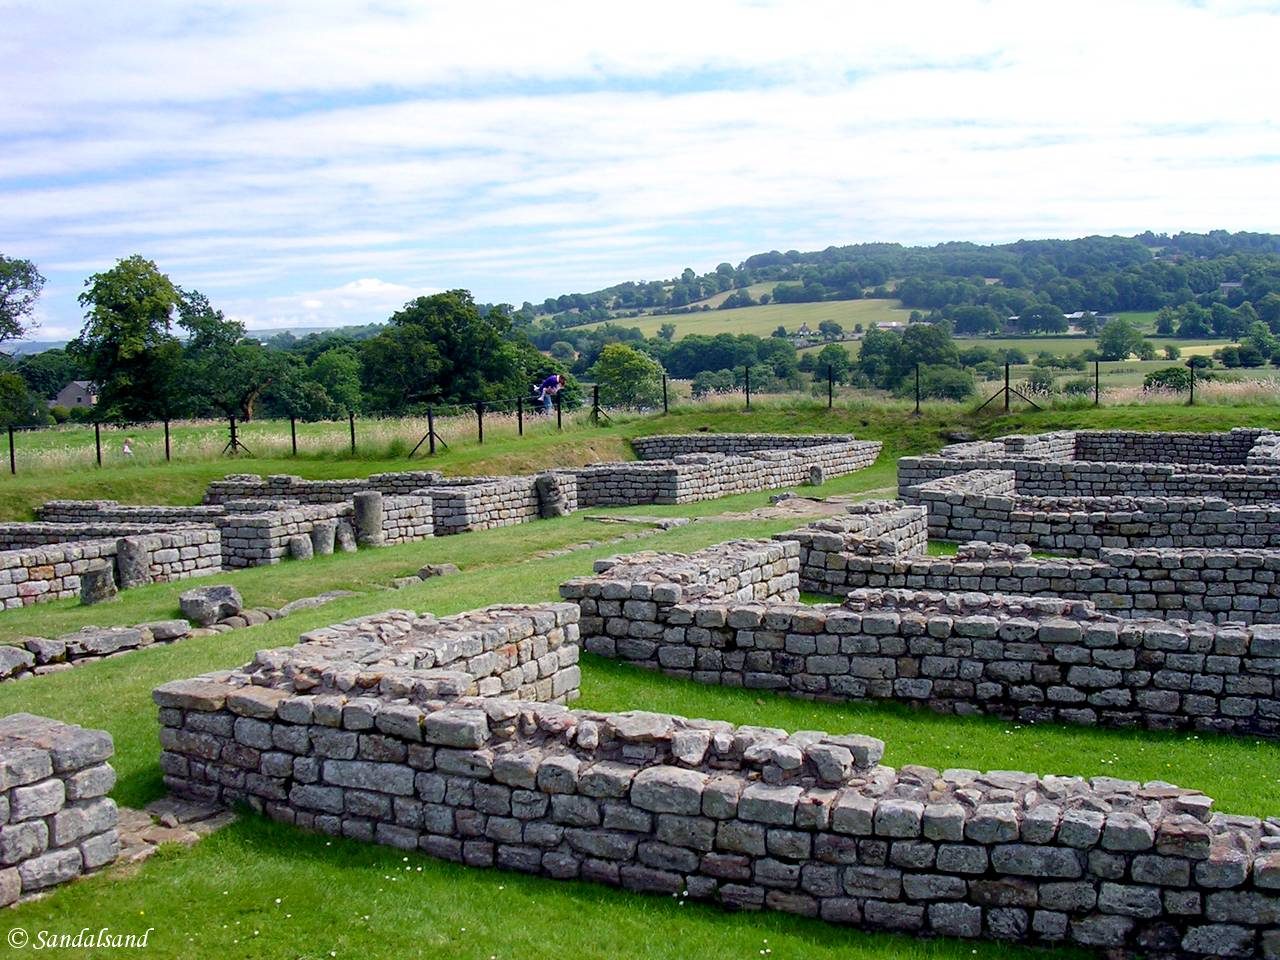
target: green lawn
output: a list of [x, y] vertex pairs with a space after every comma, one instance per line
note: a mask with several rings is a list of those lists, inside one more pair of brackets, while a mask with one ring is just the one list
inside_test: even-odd
[[[733, 914], [676, 900], [461, 867], [365, 844], [316, 837], [251, 816], [189, 850], [169, 850], [143, 865], [66, 886], [9, 913], [10, 927], [72, 933], [84, 926], [139, 933], [153, 926], [148, 955], [262, 957], [643, 957], [730, 956], [927, 958], [1067, 956], [996, 944], [917, 940], [860, 932], [775, 914]], [[0, 685], [0, 713], [27, 710], [109, 730], [116, 739], [117, 800], [137, 806], [161, 794], [152, 688], [163, 681], [244, 663], [256, 649], [287, 644], [315, 626], [396, 606], [447, 614], [491, 603], [550, 600], [563, 580], [589, 572], [593, 558], [636, 549], [692, 550], [733, 537], [766, 537], [795, 524], [788, 519], [716, 519], [767, 504], [766, 492], [680, 507], [637, 507], [618, 512], [699, 516], [699, 522], [620, 546], [600, 545], [548, 559], [530, 559], [537, 550], [614, 537], [628, 529], [575, 517], [226, 574], [252, 604], [272, 604], [325, 589], [348, 587], [359, 595], [262, 626], [160, 647], [20, 683]], [[1237, 738], [1010, 724], [997, 719], [944, 717], [896, 705], [814, 703], [769, 693], [700, 686], [589, 656], [584, 658], [582, 707], [605, 710], [650, 709], [788, 728], [867, 732], [886, 740], [888, 762], [1169, 780], [1206, 791], [1231, 813], [1275, 814], [1280, 785], [1280, 744]], [[871, 494], [893, 487], [896, 456], [938, 447], [957, 426], [981, 435], [1065, 428], [1223, 429], [1244, 424], [1280, 427], [1280, 407], [1110, 408], [975, 417], [949, 405], [928, 405], [918, 420], [904, 404], [764, 404], [749, 412], [731, 406], [690, 408], [617, 427], [456, 447], [439, 461], [450, 472], [490, 472], [588, 459], [603, 450], [622, 456], [627, 435], [711, 430], [844, 431], [885, 440], [887, 452], [873, 468], [829, 483], [820, 492]], [[65, 601], [0, 615], [0, 637], [68, 629], [87, 622], [126, 623], [172, 614], [181, 585], [154, 585], [126, 592], [118, 603], [85, 609]], [[193, 501], [214, 463], [103, 470], [100, 474], [47, 477], [6, 495], [9, 510], [31, 497], [49, 497], [138, 475], [129, 492], [174, 502]], [[339, 476], [404, 466], [393, 462], [305, 460], [284, 462], [306, 476]], [[391, 593], [384, 583], [429, 561], [457, 562], [462, 573]], [[276, 461], [249, 461], [253, 469], [278, 469]]]

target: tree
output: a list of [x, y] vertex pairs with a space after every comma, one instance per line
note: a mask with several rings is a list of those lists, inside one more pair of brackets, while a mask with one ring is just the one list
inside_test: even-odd
[[664, 340], [669, 342], [675, 339], [676, 327], [675, 323], [666, 322], [661, 325], [659, 331], [659, 337]]
[[349, 413], [361, 410], [361, 362], [358, 354], [352, 347], [337, 347], [320, 354], [311, 365], [309, 372], [310, 379], [319, 384], [339, 411]]
[[[1000, 319], [995, 310], [988, 306], [966, 305], [954, 308], [949, 316], [956, 332], [963, 335], [979, 335], [998, 331], [1000, 327]], [[913, 318], [918, 318], [919, 311], [912, 311]]]
[[1189, 303], [1180, 308], [1177, 330], [1177, 336], [1186, 339], [1203, 339], [1212, 336], [1213, 330], [1209, 311], [1203, 307], [1193, 303]]
[[[920, 369], [920, 395], [922, 399], [950, 400], [960, 402], [968, 399], [973, 396], [976, 390], [972, 374], [968, 370], [958, 367], [931, 365], [922, 365]], [[914, 397], [915, 383], [914, 376], [904, 380], [897, 390], [897, 395], [901, 397]]]
[[789, 336], [784, 325], [779, 325], [771, 334], [772, 338], [785, 339]]
[[661, 402], [663, 369], [655, 360], [638, 350], [624, 344], [616, 343], [605, 346], [589, 374], [598, 383], [601, 403], [608, 406], [653, 407]]
[[712, 394], [729, 392], [735, 389], [735, 378], [734, 371], [725, 369], [717, 371], [700, 371], [693, 379], [691, 385], [693, 398], [700, 399]]
[[257, 402], [283, 370], [282, 354], [268, 350], [255, 340], [244, 338], [244, 326], [239, 321], [230, 320], [198, 291], [181, 292], [178, 307], [178, 324], [189, 333], [184, 355], [187, 403], [216, 409], [226, 416], [234, 416], [247, 421], [253, 419]]
[[528, 394], [532, 381], [531, 357], [521, 351], [512, 337], [510, 320], [504, 310], [492, 309], [482, 317], [469, 290], [456, 290], [417, 298], [392, 315], [386, 330], [361, 344], [362, 376], [368, 409], [378, 412], [397, 413], [432, 403], [461, 403], [512, 398]]
[[828, 370], [836, 383], [842, 383], [846, 381], [852, 368], [852, 364], [848, 351], [843, 347], [837, 344], [828, 344], [817, 353], [815, 361], [815, 380], [825, 380], [828, 375]]
[[1143, 390], [1164, 389], [1182, 392], [1189, 389], [1192, 374], [1188, 368], [1180, 366], [1173, 366], [1151, 372], [1144, 377], [1143, 384]]
[[843, 335], [844, 331], [843, 326], [839, 323], [833, 320], [824, 320], [819, 323], [818, 328], [820, 334], [829, 339], [838, 339]]
[[577, 358], [577, 352], [571, 343], [564, 341], [556, 341], [551, 344], [548, 351], [553, 358], [565, 363], [571, 363]]
[[5, 257], [0, 253], [0, 344], [24, 337], [32, 327], [31, 316], [36, 301], [46, 281], [30, 260]]
[[0, 373], [0, 427], [42, 425], [50, 421], [42, 399], [32, 393], [24, 379], [14, 372]]
[[32, 392], [46, 399], [51, 399], [64, 387], [73, 380], [86, 378], [85, 372], [75, 358], [65, 350], [55, 348], [35, 354], [25, 355], [17, 359], [14, 369], [27, 383]]
[[1176, 360], [1180, 358], [1181, 354], [1181, 348], [1174, 344], [1168, 344], [1164, 346], [1163, 351], [1167, 360]]
[[1122, 317], [1115, 317], [1102, 328], [1098, 338], [1098, 351], [1101, 359], [1109, 361], [1126, 360], [1129, 355], [1140, 351], [1144, 342], [1142, 334], [1133, 323]]
[[1050, 304], [1041, 304], [1023, 312], [1020, 316], [1020, 323], [1025, 330], [1032, 332], [1039, 332], [1052, 333], [1065, 332], [1068, 328], [1067, 321], [1061, 310]]
[[153, 263], [138, 254], [118, 261], [114, 268], [88, 277], [78, 302], [86, 309], [86, 322], [78, 338], [70, 343], [67, 351], [83, 366], [89, 378], [99, 386], [99, 415], [132, 420], [154, 419], [168, 415], [174, 399], [181, 349], [171, 330], [173, 315], [181, 300], [179, 290]]

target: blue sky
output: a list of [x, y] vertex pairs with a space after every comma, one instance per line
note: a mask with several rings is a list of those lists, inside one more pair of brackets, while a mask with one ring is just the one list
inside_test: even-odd
[[1280, 35], [1280, 5], [1273, 3], [1078, 2], [812, 3], [400, 3], [65, 2], [0, 2], [0, 253], [35, 260], [50, 281], [40, 305], [41, 340], [74, 336], [83, 321], [76, 299], [85, 277], [134, 252], [150, 257], [182, 287], [199, 289], [252, 329], [370, 323], [419, 293], [468, 286], [480, 300], [515, 302], [734, 262], [758, 251], [884, 240], [917, 243], [1221, 228], [1280, 231], [1280, 130], [1275, 111], [1274, 42]]

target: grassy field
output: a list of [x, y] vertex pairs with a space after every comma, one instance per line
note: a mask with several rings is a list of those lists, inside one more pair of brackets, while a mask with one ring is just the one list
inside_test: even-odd
[[[656, 336], [664, 323], [673, 323], [676, 328], [676, 339], [692, 334], [712, 336], [721, 333], [748, 334], [767, 337], [781, 324], [791, 333], [805, 322], [816, 332], [819, 323], [825, 320], [835, 320], [851, 332], [857, 322], [866, 327], [873, 323], [906, 322], [910, 313], [896, 300], [862, 299], [856, 300], [793, 304], [777, 304], [684, 314], [649, 316], [611, 321], [627, 327], [637, 327], [647, 336]], [[590, 329], [590, 323], [581, 329]]]
[[[918, 940], [837, 928], [820, 922], [772, 914], [732, 914], [675, 900], [457, 866], [366, 844], [321, 838], [250, 816], [191, 849], [169, 849], [147, 863], [75, 883], [9, 912], [9, 927], [72, 933], [84, 926], [139, 933], [153, 926], [147, 956], [314, 957], [680, 958], [701, 955], [932, 960], [1074, 956], [999, 944]], [[223, 575], [252, 604], [270, 604], [340, 586], [358, 595], [258, 627], [147, 650], [22, 683], [0, 685], [0, 714], [26, 710], [110, 730], [116, 740], [117, 800], [135, 806], [161, 795], [153, 687], [163, 681], [244, 663], [256, 649], [293, 643], [300, 632], [325, 623], [395, 607], [448, 614], [496, 602], [552, 600], [561, 581], [588, 572], [595, 558], [634, 549], [690, 550], [735, 537], [765, 537], [794, 525], [792, 520], [736, 518], [769, 500], [765, 492], [699, 504], [615, 511], [696, 516], [697, 522], [621, 546], [598, 543], [559, 557], [534, 558], [536, 551], [616, 537], [620, 529], [579, 516]], [[1010, 724], [996, 719], [943, 717], [891, 704], [822, 704], [761, 692], [701, 686], [592, 657], [584, 658], [582, 707], [604, 710], [649, 709], [788, 728], [864, 732], [886, 739], [886, 762], [1169, 780], [1207, 791], [1226, 812], [1275, 814], [1280, 787], [1280, 744], [1237, 738]], [[887, 450], [875, 467], [824, 485], [822, 493], [882, 495], [893, 486], [896, 456], [938, 447], [955, 428], [984, 436], [1074, 427], [1212, 430], [1247, 424], [1280, 428], [1280, 407], [1124, 407], [975, 416], [945, 405], [927, 405], [919, 420], [902, 404], [762, 404], [753, 410], [708, 406], [594, 430], [456, 446], [433, 463], [451, 473], [487, 473], [626, 455], [626, 437], [647, 433], [710, 430], [846, 431], [883, 440]], [[220, 463], [108, 468], [87, 478], [79, 474], [5, 479], [3, 509], [18, 512], [31, 500], [78, 493], [89, 480], [102, 492], [132, 481], [119, 498], [191, 503]], [[159, 584], [127, 591], [118, 602], [87, 610], [67, 601], [0, 615], [0, 638], [172, 615], [181, 586]], [[284, 463], [304, 476], [333, 477], [403, 467], [403, 463], [309, 458]], [[391, 592], [388, 579], [439, 560], [459, 563], [462, 573]], [[271, 470], [280, 462], [245, 460], [236, 469]]]

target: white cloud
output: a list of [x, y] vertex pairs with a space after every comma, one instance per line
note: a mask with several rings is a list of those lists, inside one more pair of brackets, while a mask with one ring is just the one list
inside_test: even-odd
[[380, 320], [416, 292], [468, 285], [481, 300], [519, 300], [738, 259], [755, 251], [883, 239], [907, 242], [1208, 228], [1273, 229], [1280, 218], [1280, 197], [1272, 188], [1280, 159], [1280, 130], [1272, 118], [1271, 44], [1280, 16], [1264, 4], [961, 2], [918, 4], [659, 3], [629, 8], [597, 3], [205, 4], [193, 9], [152, 0], [110, 9], [94, 4], [0, 2], [8, 31], [0, 38], [0, 251], [37, 259], [50, 277], [45, 329], [77, 330], [79, 280], [122, 256], [143, 251], [186, 287], [197, 287], [257, 326]]

